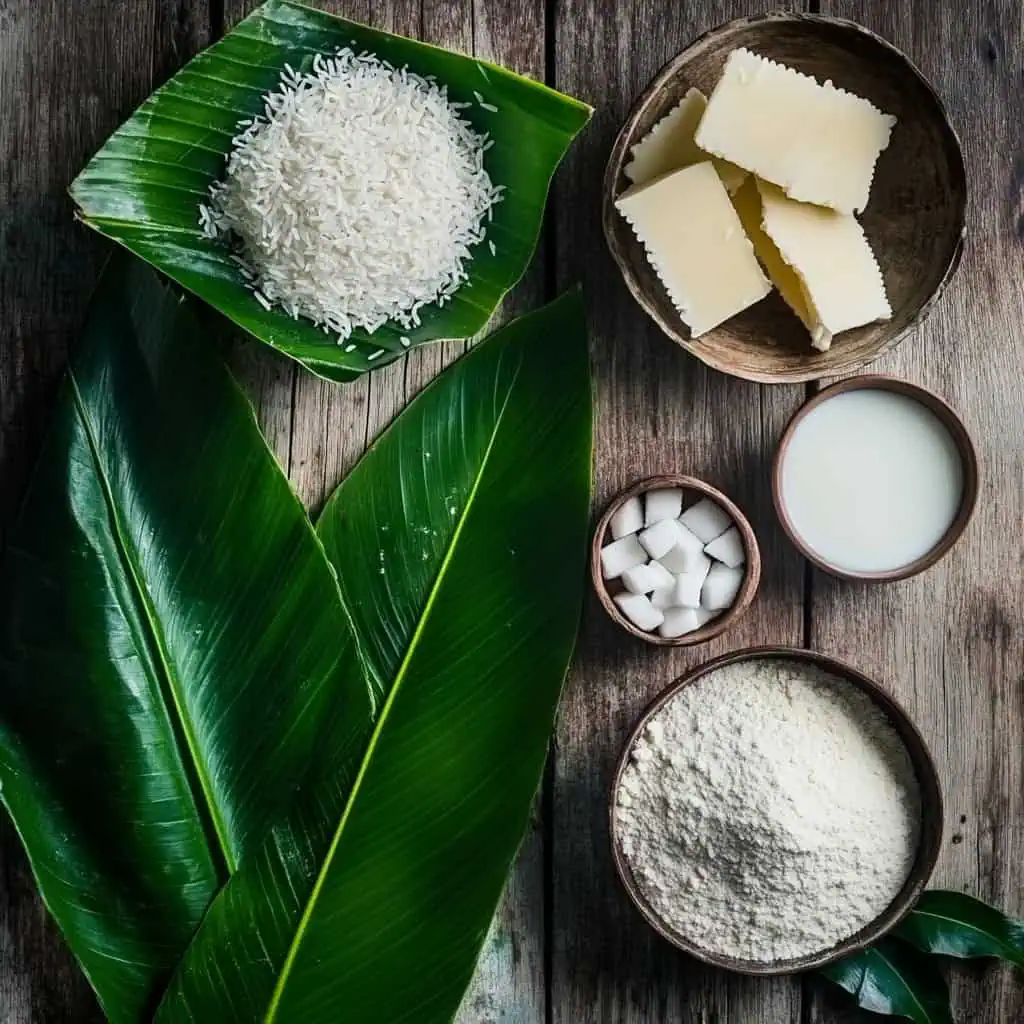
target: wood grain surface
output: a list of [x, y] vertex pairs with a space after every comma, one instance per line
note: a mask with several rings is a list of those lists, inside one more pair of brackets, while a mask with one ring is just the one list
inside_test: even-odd
[[[751, 980], [703, 967], [677, 954], [647, 928], [615, 885], [605, 821], [606, 787], [630, 723], [650, 698], [684, 670], [717, 653], [757, 643], [808, 645], [843, 658], [883, 681], [914, 715], [940, 764], [950, 827], [935, 884], [965, 889], [1024, 915], [1024, 249], [1024, 17], [1019, 0], [834, 0], [821, 8], [866, 24], [904, 49], [937, 87], [964, 142], [970, 188], [968, 249], [961, 272], [925, 326], [872, 369], [908, 377], [942, 394], [966, 420], [982, 459], [982, 496], [974, 523], [950, 557], [921, 578], [888, 586], [855, 585], [809, 572], [785, 539], [772, 511], [769, 470], [774, 444], [806, 393], [802, 386], [757, 386], [711, 372], [663, 337], [629, 296], [600, 235], [600, 187], [606, 154], [633, 101], [661, 65], [704, 30], [774, 5], [740, 0], [547, 0], [320, 0], [317, 6], [504, 63], [595, 104], [598, 112], [557, 178], [539, 258], [508, 308], [529, 309], [579, 279], [587, 289], [597, 406], [596, 508], [638, 476], [662, 472], [693, 473], [724, 489], [746, 511], [764, 556], [761, 592], [747, 617], [728, 635], [695, 651], [654, 649], [621, 633], [590, 597], [538, 819], [522, 853], [459, 1024], [822, 1024], [855, 1019], [845, 1002], [813, 979]], [[0, 532], [13, 519], [52, 404], [53, 390], [105, 253], [104, 243], [73, 222], [65, 188], [77, 170], [133, 107], [198, 49], [255, 6], [255, 0], [0, 0]], [[284, 469], [314, 511], [386, 423], [460, 348], [428, 348], [345, 388], [323, 383], [253, 342], [238, 339], [234, 362]], [[101, 1019], [93, 998], [40, 904], [11, 828], [4, 822], [0, 850], [0, 1024], [77, 1024]], [[1005, 970], [991, 968], [953, 972], [958, 1020], [972, 1024], [1011, 1024], [1024, 1019], [1024, 984]]]

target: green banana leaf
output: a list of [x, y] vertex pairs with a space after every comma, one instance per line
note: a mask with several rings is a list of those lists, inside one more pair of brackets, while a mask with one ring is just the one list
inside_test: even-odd
[[[326, 378], [344, 382], [403, 354], [402, 335], [414, 345], [441, 339], [469, 338], [484, 327], [503, 296], [525, 272], [537, 244], [550, 180], [565, 151], [593, 113], [588, 106], [493, 64], [371, 28], [283, 0], [270, 0], [158, 90], [106, 143], [70, 188], [84, 222], [135, 252], [261, 340]], [[470, 278], [447, 305], [424, 307], [421, 327], [409, 330], [385, 326], [372, 334], [358, 332], [349, 340], [357, 346], [351, 353], [309, 322], [264, 309], [253, 297], [225, 244], [205, 238], [199, 228], [198, 207], [211, 183], [222, 175], [238, 121], [263, 113], [263, 95], [276, 88], [286, 64], [301, 72], [310, 69], [314, 55], [350, 45], [446, 84], [451, 100], [472, 104], [463, 114], [494, 141], [484, 161], [494, 183], [507, 186], [486, 233], [496, 252], [485, 242], [476, 247], [468, 270]], [[478, 94], [497, 112], [480, 106]]]
[[908, 1018], [916, 1024], [953, 1024], [947, 985], [935, 962], [911, 947], [893, 938], [884, 938], [873, 946], [824, 968], [819, 973], [852, 995], [861, 1008], [878, 1014]]
[[[7, 557], [0, 595], [0, 780], [2, 797], [28, 853], [40, 890], [112, 1021], [135, 1021], [157, 999], [218, 887], [284, 813], [328, 724], [332, 743], [361, 756], [372, 720], [369, 694], [331, 568], [301, 506], [259, 433], [252, 411], [186, 307], [141, 263], [124, 256], [112, 262], [95, 297], [81, 343], [75, 348], [53, 424]], [[334, 720], [338, 700], [348, 709], [343, 722]]]
[[924, 893], [911, 913], [898, 927], [895, 935], [924, 952], [959, 958], [999, 958], [1024, 969], [1024, 922], [1010, 918], [995, 908], [966, 894], [954, 891], [935, 890]]
[[349, 798], [332, 785], [331, 752], [323, 751], [320, 780], [258, 855], [246, 861], [215, 901], [158, 1010], [157, 1021], [283, 1022], [367, 1024], [451, 1021], [471, 976], [531, 811], [576, 630], [584, 588], [591, 481], [591, 401], [583, 307], [577, 292], [507, 326], [445, 371], [381, 437], [327, 504], [318, 527], [334, 563], [381, 701], [376, 727]]

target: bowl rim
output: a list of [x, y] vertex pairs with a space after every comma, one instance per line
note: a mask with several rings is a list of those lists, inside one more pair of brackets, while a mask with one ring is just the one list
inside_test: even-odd
[[[923, 324], [942, 297], [960, 266], [965, 248], [968, 183], [961, 140], [936, 89], [911, 59], [893, 43], [857, 22], [827, 15], [777, 10], [733, 19], [702, 33], [662, 66], [634, 102], [618, 132], [606, 164], [602, 184], [602, 227], [607, 246], [623, 280], [633, 298], [666, 336], [712, 369], [742, 379], [764, 384], [805, 383], [858, 370], [896, 348], [907, 336]], [[931, 98], [951, 142], [952, 167], [959, 193], [965, 198], [958, 213], [960, 231], [942, 274], [932, 293], [903, 328], [895, 332], [873, 353], [845, 358], [828, 366], [777, 372], [740, 369], [706, 351], [699, 339], [693, 339], [684, 325], [682, 331], [664, 316], [632, 273], [618, 234], [621, 218], [614, 206], [634, 124], [640, 112], [675, 78], [697, 49], [741, 28], [769, 23], [787, 22], [817, 24], [854, 32], [882, 46], [902, 62]], [[809, 346], [807, 355], [815, 355]]]
[[[931, 568], [952, 550], [968, 526], [976, 507], [980, 489], [980, 468], [975, 446], [961, 418], [944, 399], [930, 390], [903, 378], [884, 374], [866, 374], [843, 379], [823, 389], [806, 401], [790, 418], [776, 447], [772, 467], [772, 496], [776, 514], [788, 538], [801, 555], [822, 571], [841, 579], [865, 582], [894, 582], [908, 579]], [[792, 522], [783, 499], [781, 478], [784, 459], [797, 427], [809, 413], [837, 395], [860, 390], [884, 390], [911, 398], [933, 413], [951, 435], [959, 454], [963, 471], [963, 491], [957, 514], [939, 541], [926, 553], [910, 563], [892, 570], [865, 572], [844, 569], [830, 563], [810, 547], [801, 537]]]
[[[668, 473], [641, 478], [614, 495], [606, 507], [593, 532], [591, 544], [591, 580], [602, 607], [615, 622], [630, 634], [656, 646], [669, 647], [684, 647], [703, 643], [721, 635], [733, 626], [746, 612], [753, 600], [759, 587], [761, 572], [761, 556], [756, 536], [748, 519], [735, 503], [716, 487], [698, 478], [680, 474]], [[607, 535], [612, 516], [629, 499], [652, 490], [667, 487], [677, 487], [696, 492], [718, 504], [730, 517], [740, 533], [746, 556], [744, 579], [732, 605], [699, 629], [675, 638], [667, 638], [639, 629], [622, 614], [614, 603], [601, 570], [600, 553]]]
[[[882, 686], [866, 674], [839, 659], [814, 650], [782, 645], [740, 648], [701, 664], [673, 681], [647, 704], [632, 726], [617, 761], [608, 794], [609, 843], [616, 873], [631, 902], [652, 929], [676, 948], [708, 964], [742, 974], [758, 976], [783, 975], [820, 968], [869, 947], [897, 927], [915, 905], [931, 877], [941, 850], [944, 831], [944, 799], [935, 760], [917, 725], [899, 702]], [[741, 960], [708, 951], [661, 919], [643, 896], [621, 851], [616, 828], [616, 797], [631, 751], [651, 718], [685, 687], [727, 665], [760, 659], [786, 660], [815, 665], [834, 676], [857, 687], [879, 707], [903, 743], [911, 759], [920, 794], [920, 827], [918, 850], [904, 886], [884, 911], [852, 936], [823, 951], [788, 960], [770, 962]]]

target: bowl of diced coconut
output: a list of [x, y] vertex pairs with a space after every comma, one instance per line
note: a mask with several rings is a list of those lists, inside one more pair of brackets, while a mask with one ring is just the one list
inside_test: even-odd
[[607, 507], [596, 528], [592, 542], [591, 569], [594, 587], [605, 610], [618, 625], [634, 636], [659, 646], [691, 646], [717, 637], [731, 627], [749, 607], [760, 583], [761, 563], [756, 536], [746, 516], [722, 491], [697, 478], [676, 474], [664, 474], [639, 480], [618, 494]]

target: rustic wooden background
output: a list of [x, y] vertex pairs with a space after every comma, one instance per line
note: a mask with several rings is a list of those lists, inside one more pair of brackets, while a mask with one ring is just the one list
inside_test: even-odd
[[[630, 299], [605, 249], [600, 229], [599, 190], [605, 156], [633, 99], [661, 65], [706, 28], [771, 5], [720, 0], [319, 0], [338, 13], [498, 61], [593, 103], [597, 115], [558, 175], [539, 259], [509, 308], [526, 309], [582, 277], [588, 294], [597, 400], [597, 502], [641, 474], [675, 469], [703, 476], [727, 489], [751, 515], [766, 559], [762, 593], [740, 629], [694, 653], [653, 650], [618, 633], [591, 599], [536, 826], [522, 852], [495, 935], [461, 1015], [462, 1024], [635, 1024], [666, 1021], [737, 1024], [822, 1024], [856, 1017], [815, 979], [751, 980], [700, 967], [653, 937], [617, 890], [606, 848], [605, 787], [629, 722], [652, 695], [690, 665], [729, 648], [764, 642], [805, 644], [848, 659], [884, 681], [915, 716], [937, 755], [947, 798], [949, 831], [935, 884], [963, 889], [1024, 913], [1024, 155], [1024, 14], [1019, 0], [825, 0], [799, 7], [859, 20], [903, 47], [938, 87], [963, 138], [971, 187], [969, 248], [962, 270], [927, 325], [874, 368], [903, 375], [940, 392], [960, 411], [979, 446], [985, 475], [979, 511], [964, 540], [941, 566], [909, 583], [870, 587], [839, 583], [809, 570], [788, 546], [772, 515], [767, 466], [784, 423], [805, 397], [803, 387], [760, 387], [710, 372], [661, 337]], [[11, 523], [47, 421], [57, 379], [108, 247], [73, 221], [65, 186], [104, 139], [157, 84], [254, 6], [254, 0], [0, 0], [0, 530]], [[346, 388], [326, 385], [250, 343], [238, 346], [238, 365], [281, 462], [305, 499], [315, 507], [379, 430], [459, 348], [432, 348]], [[73, 1024], [100, 1019], [93, 998], [43, 911], [11, 828], [3, 823], [0, 886], [0, 1020], [6, 1024]], [[1001, 968], [956, 970], [953, 991], [959, 1020], [971, 1024], [1024, 1022], [1024, 983]]]

